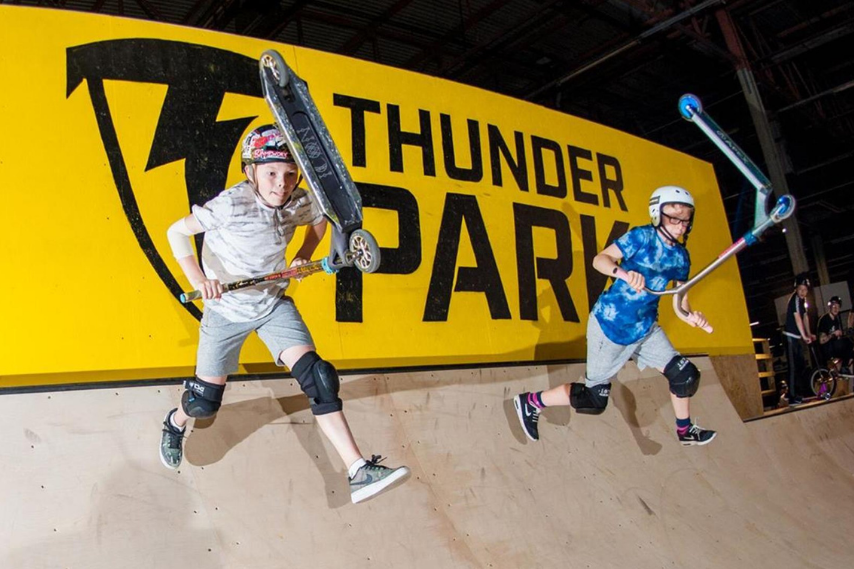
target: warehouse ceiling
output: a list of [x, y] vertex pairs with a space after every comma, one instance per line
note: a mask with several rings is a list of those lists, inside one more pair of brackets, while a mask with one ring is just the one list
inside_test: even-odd
[[[737, 70], [754, 78], [782, 154], [790, 190], [800, 201], [796, 215], [811, 273], [818, 278], [818, 258], [824, 257], [831, 282], [845, 280], [854, 283], [854, 233], [851, 229], [854, 187], [854, 3], [849, 0], [472, 0], [323, 0], [125, 0], [49, 1], [9, 1], [5, 3], [111, 14], [185, 25], [299, 45], [449, 79], [529, 101], [637, 135], [714, 163], [734, 236], [746, 232], [752, 221], [753, 189], [710, 142], [676, 113], [675, 102], [684, 91], [699, 95], [710, 114], [764, 170], [768, 172]], [[792, 268], [784, 237], [777, 231], [762, 245], [738, 257], [751, 318], [760, 321], [760, 334], [776, 325], [774, 298], [791, 292]]]

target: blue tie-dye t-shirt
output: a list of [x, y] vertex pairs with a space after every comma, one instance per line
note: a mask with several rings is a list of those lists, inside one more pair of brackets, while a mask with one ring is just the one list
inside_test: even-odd
[[[690, 258], [686, 248], [680, 245], [668, 246], [651, 225], [633, 228], [615, 242], [623, 255], [620, 265], [625, 271], [635, 271], [644, 276], [647, 289], [659, 291], [665, 289], [671, 281], [687, 281], [690, 267]], [[638, 341], [647, 334], [657, 319], [660, 297], [646, 292], [635, 292], [624, 280], [617, 280], [601, 294], [592, 311], [606, 336], [616, 344], [629, 345]]]

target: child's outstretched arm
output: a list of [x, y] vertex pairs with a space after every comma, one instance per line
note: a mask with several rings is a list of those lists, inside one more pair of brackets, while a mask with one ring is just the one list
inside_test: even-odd
[[815, 340], [815, 336], [810, 332], [808, 322], [808, 315], [806, 312], [802, 317], [796, 309], [794, 316], [794, 320], [803, 340], [808, 344]]
[[805, 312], [803, 316], [803, 325], [806, 332], [806, 336], [808, 337], [807, 343], [810, 343], [816, 339], [815, 335], [811, 331], [809, 320], [809, 314]]
[[607, 276], [626, 281], [631, 288], [637, 292], [644, 291], [645, 281], [643, 275], [634, 271], [626, 271], [621, 268], [617, 262], [623, 258], [623, 253], [616, 244], [611, 244], [595, 256], [592, 263], [594, 268], [599, 272]]
[[[704, 314], [698, 311], [692, 311], [688, 300], [687, 291], [682, 297], [682, 301], [681, 306], [687, 315], [683, 315], [679, 310], [675, 311], [678, 317], [685, 322], [694, 327], [704, 328], [708, 326], [708, 322]], [[683, 284], [682, 282], [677, 282], [677, 287]]]
[[222, 286], [216, 279], [208, 279], [200, 267], [193, 250], [191, 239], [193, 235], [204, 232], [197, 219], [191, 214], [175, 222], [167, 231], [167, 236], [174, 255], [190, 283], [195, 289], [201, 291], [203, 299], [219, 299], [223, 291]]
[[306, 227], [304, 239], [301, 247], [290, 264], [291, 267], [301, 265], [310, 261], [314, 252], [325, 234], [328, 224], [326, 219], [324, 217], [319, 223]]

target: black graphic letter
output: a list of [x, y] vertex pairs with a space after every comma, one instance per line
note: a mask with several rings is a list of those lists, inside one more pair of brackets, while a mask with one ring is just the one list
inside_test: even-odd
[[[536, 279], [545, 279], [550, 283], [564, 321], [580, 322], [566, 282], [573, 270], [571, 239], [568, 220], [560, 211], [514, 203], [514, 208], [517, 254], [517, 264], [520, 300], [520, 315], [522, 319], [536, 321], [538, 317]], [[533, 227], [546, 227], [554, 230], [557, 255], [555, 259], [535, 257], [533, 239]]]
[[[420, 266], [422, 253], [420, 223], [418, 205], [414, 195], [404, 188], [364, 183], [359, 183], [358, 187], [362, 198], [363, 207], [389, 210], [397, 212], [398, 220], [398, 248], [380, 247], [381, 261], [377, 274], [411, 274]], [[336, 322], [363, 322], [362, 302], [363, 286], [362, 273], [355, 269], [342, 269], [337, 275], [336, 288]]]
[[[511, 317], [509, 307], [481, 213], [475, 196], [447, 193], [439, 234], [431, 281], [429, 287], [423, 321], [447, 321], [452, 292], [480, 292], [485, 293], [492, 319], [507, 319]], [[460, 267], [457, 273], [456, 286], [453, 286], [463, 220], [471, 238], [471, 243], [477, 263], [477, 267]]]

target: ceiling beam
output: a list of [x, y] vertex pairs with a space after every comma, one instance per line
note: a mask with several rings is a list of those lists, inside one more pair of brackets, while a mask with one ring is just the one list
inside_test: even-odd
[[147, 0], [135, 0], [136, 2], [145, 13], [150, 18], [157, 21], [165, 21], [165, 19], [161, 12], [153, 5]]
[[405, 62], [404, 67], [408, 69], [416, 70], [425, 61], [435, 56], [435, 54], [443, 48], [445, 43], [455, 38], [509, 2], [509, 0], [493, 0], [444, 34], [440, 38], [433, 42], [425, 49]]
[[354, 35], [337, 50], [337, 54], [352, 55], [357, 52], [364, 42], [371, 37], [375, 37], [376, 31], [379, 27], [388, 22], [395, 15], [411, 4], [414, 0], [399, 0], [388, 8], [379, 16], [375, 18]]
[[496, 57], [500, 59], [508, 59], [507, 52], [518, 52], [529, 47], [532, 39], [541, 40], [549, 36], [569, 23], [570, 19], [563, 14], [559, 14], [555, 18], [551, 9], [553, 5], [560, 4], [559, 0], [548, 0], [521, 18], [523, 24], [515, 24], [508, 28], [504, 28], [489, 39], [475, 45], [455, 57], [443, 61], [436, 74], [445, 77], [453, 77], [462, 73], [473, 65], [478, 65], [481, 61], [491, 57]]
[[705, 1], [684, 11], [677, 15], [655, 25], [633, 38], [627, 41], [615, 49], [602, 54], [590, 61], [582, 63], [558, 79], [554, 80], [527, 94], [525, 98], [530, 100], [547, 91], [560, 87], [576, 77], [637, 46], [650, 37], [673, 26], [677, 23], [703, 10], [721, 3], [723, 0], [705, 0]]

